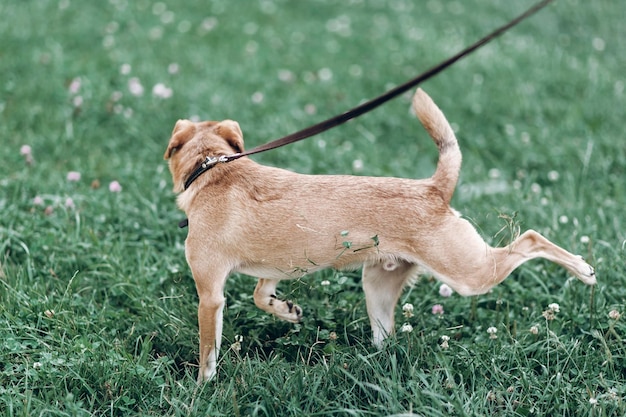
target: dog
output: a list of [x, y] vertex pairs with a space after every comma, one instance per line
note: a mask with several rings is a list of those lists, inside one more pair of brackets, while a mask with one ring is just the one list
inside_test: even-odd
[[237, 272], [258, 277], [253, 300], [259, 308], [289, 322], [297, 323], [302, 319], [303, 309], [291, 301], [278, 299], [275, 291], [280, 280], [297, 278], [325, 268], [346, 269], [362, 269], [362, 282], [374, 345], [381, 347], [385, 339], [394, 332], [394, 309], [403, 288], [416, 275], [425, 270], [463, 296], [483, 294], [502, 281], [517, 267], [532, 258], [544, 258], [560, 265], [587, 285], [596, 284], [595, 269], [579, 257], [556, 245], [535, 231], [527, 230], [506, 247], [492, 247], [483, 240], [471, 224], [449, 206], [458, 179], [462, 157], [455, 135], [443, 113], [423, 90], [418, 88], [413, 98], [414, 112], [439, 149], [439, 160], [432, 178], [418, 180], [397, 178], [331, 175], [306, 175], [258, 164], [246, 157], [217, 165], [201, 175], [185, 189], [186, 181], [206, 158], [241, 153], [244, 148], [243, 135], [238, 123], [232, 120], [200, 122], [177, 121], [164, 156], [169, 163], [178, 205], [188, 216], [189, 231], [185, 243], [185, 255], [193, 275], [199, 298], [198, 316], [200, 345], [199, 382], [215, 377], [222, 330], [225, 282], [230, 273]]

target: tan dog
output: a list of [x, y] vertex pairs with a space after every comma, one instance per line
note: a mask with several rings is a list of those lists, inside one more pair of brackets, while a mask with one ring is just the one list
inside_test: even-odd
[[413, 100], [413, 107], [419, 119], [438, 147], [440, 154], [436, 172], [431, 178], [420, 180], [350, 176], [311, 176], [260, 165], [245, 157], [232, 162], [219, 164], [200, 176], [184, 191], [185, 181], [207, 156], [231, 155], [243, 150], [243, 139], [238, 123], [231, 121], [194, 123], [184, 120], [178, 121], [164, 156], [169, 162], [179, 206], [189, 217], [189, 230], [186, 242], [186, 257], [192, 271], [199, 297], [200, 357], [199, 381], [211, 379], [215, 374], [222, 330], [225, 282], [232, 271], [259, 277], [254, 294], [255, 305], [289, 322], [299, 322], [303, 310], [291, 302], [277, 299], [275, 292], [279, 280], [296, 278], [326, 268], [346, 269], [363, 267], [362, 277], [367, 309], [373, 333], [373, 343], [379, 346], [394, 329], [394, 309], [404, 285], [423, 268], [462, 295], [482, 294], [502, 281], [519, 265], [533, 258], [544, 258], [561, 265], [586, 284], [596, 284], [594, 269], [580, 258], [555, 245], [535, 231], [528, 230], [505, 248], [494, 248], [486, 244], [469, 222], [463, 219], [449, 206], [457, 181], [461, 164], [461, 154], [454, 134], [443, 114], [425, 92], [418, 88]]

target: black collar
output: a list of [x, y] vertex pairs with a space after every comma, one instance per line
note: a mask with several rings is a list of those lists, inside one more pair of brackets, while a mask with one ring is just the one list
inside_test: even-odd
[[[187, 179], [184, 184], [184, 190], [187, 190], [196, 179], [219, 163], [225, 163], [235, 159], [237, 159], [232, 156], [225, 156], [213, 157], [207, 156], [203, 162], [193, 171]], [[187, 218], [186, 218], [178, 223], [179, 228], [184, 228], [188, 226], [189, 222]]]
[[214, 157], [207, 156], [203, 162], [193, 171], [187, 179], [184, 184], [184, 190], [187, 190], [196, 179], [204, 173], [212, 168], [219, 163], [223, 163], [231, 161], [228, 156], [224, 156]]

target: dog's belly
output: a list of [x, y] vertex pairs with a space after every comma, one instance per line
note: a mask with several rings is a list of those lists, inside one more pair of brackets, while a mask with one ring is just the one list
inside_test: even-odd
[[251, 265], [247, 265], [235, 269], [234, 271], [259, 278], [283, 280], [288, 279], [295, 279], [300, 278], [308, 274], [324, 269], [324, 267], [313, 265], [310, 267], [295, 266], [291, 267], [285, 266], [281, 267], [277, 266]]

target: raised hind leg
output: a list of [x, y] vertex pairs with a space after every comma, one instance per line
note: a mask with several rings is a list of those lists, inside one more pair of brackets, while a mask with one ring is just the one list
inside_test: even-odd
[[579, 257], [558, 246], [533, 230], [528, 230], [506, 247], [494, 248], [486, 244], [469, 222], [459, 218], [452, 218], [439, 228], [436, 242], [421, 253], [422, 261], [437, 278], [450, 286], [458, 293], [465, 296], [485, 293], [508, 277], [511, 272], [527, 261], [538, 258], [543, 258], [558, 264], [567, 269], [585, 284], [592, 285], [596, 283], [595, 269]]
[[507, 276], [516, 268], [523, 263], [531, 259], [539, 258], [543, 258], [558, 264], [565, 268], [573, 274], [584, 283], [588, 285], [592, 285], [596, 283], [595, 270], [580, 257], [569, 252], [553, 243], [534, 230], [528, 230], [520, 236], [513, 242], [505, 248], [494, 249], [495, 255], [497, 262], [497, 273], [499, 281], [503, 280]]

